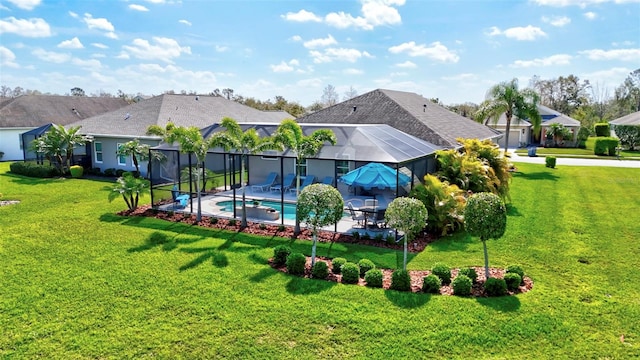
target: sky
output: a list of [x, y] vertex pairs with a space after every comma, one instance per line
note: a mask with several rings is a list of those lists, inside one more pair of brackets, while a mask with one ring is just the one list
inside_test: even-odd
[[362, 94], [378, 88], [414, 92], [449, 105], [467, 102], [480, 103], [491, 86], [517, 77], [521, 88], [527, 87], [534, 74], [545, 80], [572, 74], [589, 81], [600, 92], [619, 86], [630, 72], [640, 67], [640, 0], [315, 0], [196, 0], [0, 0], [0, 85], [67, 95], [73, 87], [80, 87], [88, 95], [103, 92], [115, 94], [120, 90], [127, 94], [159, 95], [169, 90], [207, 94], [216, 89], [232, 88], [235, 94], [265, 101], [280, 96], [307, 106], [320, 99], [326, 86], [333, 85], [341, 100], [350, 89]]

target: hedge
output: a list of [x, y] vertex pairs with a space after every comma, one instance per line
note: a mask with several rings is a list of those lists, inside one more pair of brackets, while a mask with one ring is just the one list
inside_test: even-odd
[[597, 137], [606, 137], [610, 136], [610, 127], [608, 123], [598, 123], [594, 125], [594, 130]]
[[31, 177], [42, 178], [50, 178], [55, 177], [60, 175], [60, 174], [56, 167], [49, 165], [43, 165], [31, 162], [15, 162], [10, 164], [10, 170], [12, 173]]
[[619, 140], [615, 138], [609, 137], [599, 137], [595, 139], [594, 152], [595, 155], [606, 155], [615, 156], [616, 152], [616, 148], [619, 144]]

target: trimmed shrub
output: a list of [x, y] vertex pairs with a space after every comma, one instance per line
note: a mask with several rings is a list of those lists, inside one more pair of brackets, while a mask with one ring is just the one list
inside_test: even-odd
[[598, 123], [594, 125], [594, 131], [597, 137], [606, 137], [610, 136], [610, 125], [607, 123]]
[[117, 177], [121, 177], [126, 171], [122, 169], [117, 169], [115, 172], [115, 173]]
[[306, 256], [301, 253], [292, 253], [287, 257], [286, 261], [286, 265], [288, 273], [295, 275], [303, 275], [305, 271], [306, 260]]
[[439, 293], [440, 291], [441, 285], [441, 281], [439, 277], [433, 274], [431, 274], [423, 278], [423, 285], [422, 290], [426, 293]]
[[386, 240], [387, 244], [391, 245], [395, 245], [397, 244], [396, 239], [394, 235], [389, 234], [388, 236], [387, 234]]
[[228, 225], [231, 226], [235, 226], [237, 224], [237, 220], [235, 219], [231, 219], [228, 221]]
[[555, 168], [556, 164], [556, 157], [554, 156], [547, 156], [545, 159], [545, 166], [549, 168]]
[[471, 295], [472, 280], [465, 275], [459, 275], [452, 281], [452, 287], [455, 295], [466, 296]]
[[281, 225], [278, 226], [278, 231], [281, 232], [282, 232], [286, 230], [286, 226], [281, 224]]
[[217, 224], [218, 222], [218, 218], [214, 217], [210, 217], [209, 220], [210, 223], [213, 224]]
[[342, 283], [351, 284], [358, 284], [359, 280], [360, 269], [356, 263], [348, 262], [341, 266], [342, 278]]
[[276, 266], [281, 266], [286, 264], [287, 258], [291, 253], [291, 249], [289, 246], [283, 245], [279, 245], [274, 248], [273, 264]]
[[594, 145], [594, 155], [604, 155], [615, 156], [616, 152], [616, 148], [619, 144], [619, 140], [615, 138], [607, 137], [596, 138]]
[[484, 288], [487, 295], [492, 296], [502, 296], [506, 294], [507, 287], [504, 279], [494, 278], [488, 278], [484, 284]]
[[506, 268], [506, 272], [507, 274], [511, 273], [515, 273], [519, 275], [523, 282], [525, 274], [521, 266], [517, 265], [510, 265]]
[[381, 288], [383, 283], [383, 275], [381, 270], [377, 269], [374, 268], [369, 270], [365, 273], [364, 278], [366, 282], [366, 286], [370, 287], [374, 287]]
[[104, 170], [104, 175], [108, 177], [115, 177], [116, 175], [116, 169], [114, 168], [108, 168]]
[[451, 282], [451, 271], [449, 267], [445, 264], [443, 263], [436, 263], [432, 268], [431, 270], [432, 274], [436, 275], [441, 280], [443, 285], [449, 285]]
[[78, 165], [74, 165], [70, 167], [70, 173], [73, 178], [79, 178], [83, 176], [83, 172], [84, 170], [82, 166]]
[[31, 162], [16, 162], [10, 164], [10, 171], [15, 174], [38, 178], [51, 178], [60, 175], [58, 170], [53, 166], [47, 165], [43, 165]]
[[323, 261], [316, 261], [313, 267], [312, 268], [312, 277], [318, 279], [326, 279], [329, 273], [329, 271], [327, 263]]
[[506, 273], [504, 277], [507, 289], [511, 291], [517, 291], [522, 281], [522, 279], [520, 275], [516, 273]]
[[359, 240], [360, 238], [360, 233], [358, 231], [354, 231], [353, 233], [352, 231], [352, 236], [354, 240]]
[[474, 268], [463, 268], [459, 270], [458, 275], [458, 276], [462, 275], [466, 276], [471, 279], [473, 283], [475, 283], [477, 279], [477, 273]]
[[366, 259], [362, 259], [357, 263], [360, 268], [360, 276], [364, 278], [365, 273], [370, 270], [376, 268], [375, 264], [370, 260]]
[[348, 261], [344, 258], [338, 257], [339, 258], [334, 258], [332, 261], [332, 272], [335, 274], [340, 274], [341, 272], [341, 267]]
[[400, 291], [411, 291], [411, 284], [409, 272], [405, 270], [397, 270], [393, 272], [391, 282], [390, 289]]

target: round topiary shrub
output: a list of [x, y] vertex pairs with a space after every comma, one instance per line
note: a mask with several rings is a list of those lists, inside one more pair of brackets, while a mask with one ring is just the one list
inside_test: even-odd
[[332, 272], [335, 274], [340, 274], [341, 272], [341, 267], [348, 261], [344, 258], [338, 257], [339, 258], [334, 258], [332, 261]]
[[299, 253], [292, 253], [287, 257], [286, 261], [286, 265], [288, 273], [295, 275], [303, 275], [305, 271], [306, 258], [303, 254]]
[[362, 259], [357, 263], [360, 268], [360, 276], [364, 278], [365, 273], [370, 270], [376, 268], [375, 264], [370, 260], [366, 259]]
[[484, 288], [487, 295], [492, 296], [501, 296], [505, 295], [507, 290], [506, 283], [504, 279], [494, 278], [488, 278], [484, 284]]
[[369, 270], [365, 273], [364, 278], [366, 282], [366, 286], [370, 287], [374, 287], [381, 288], [383, 283], [383, 275], [381, 270], [377, 269], [374, 268]]
[[276, 266], [281, 266], [286, 264], [287, 258], [291, 253], [291, 250], [289, 246], [283, 245], [279, 245], [274, 248], [274, 252], [273, 263]]
[[517, 291], [521, 283], [522, 279], [519, 274], [515, 273], [508, 273], [504, 275], [504, 280], [506, 284], [507, 289], [510, 291]]
[[83, 176], [83, 167], [79, 165], [74, 165], [69, 168], [70, 173], [73, 178], [79, 178]]
[[477, 273], [474, 268], [463, 268], [459, 270], [458, 275], [458, 276], [463, 275], [467, 276], [468, 277], [472, 280], [473, 283], [475, 283], [477, 279]]
[[511, 265], [506, 268], [506, 273], [515, 273], [521, 276], [521, 283], [519, 284], [523, 284], [525, 275], [523, 269], [518, 265]]
[[467, 296], [471, 294], [472, 280], [468, 276], [459, 274], [452, 282], [452, 287], [455, 295], [463, 296]]
[[390, 289], [400, 291], [411, 291], [411, 282], [409, 273], [405, 270], [397, 270], [393, 272], [391, 282]]
[[326, 279], [329, 273], [329, 271], [327, 263], [323, 261], [317, 261], [312, 268], [312, 274], [313, 278], [320, 279]]
[[431, 274], [423, 278], [423, 285], [422, 290], [426, 293], [438, 293], [440, 292], [441, 284], [441, 279], [437, 276], [433, 274]]
[[342, 276], [342, 283], [353, 284], [358, 284], [360, 276], [360, 269], [358, 265], [350, 262], [346, 262], [341, 268]]
[[447, 285], [450, 284], [451, 280], [451, 271], [449, 267], [445, 264], [443, 263], [436, 263], [432, 268], [431, 270], [432, 274], [436, 275], [437, 276], [441, 279], [443, 285]]

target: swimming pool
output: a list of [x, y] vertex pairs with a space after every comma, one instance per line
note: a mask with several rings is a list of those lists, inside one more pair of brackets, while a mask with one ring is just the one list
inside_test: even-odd
[[[296, 216], [296, 203], [284, 203], [284, 213], [283, 218], [289, 220], [295, 220]], [[228, 200], [224, 201], [216, 202], [216, 206], [219, 206], [221, 211], [233, 212], [232, 200]], [[265, 206], [273, 208], [280, 212], [281, 212], [281, 203], [276, 201], [270, 201], [266, 200], [261, 202], [260, 200], [261, 206]], [[235, 201], [237, 207], [242, 206], [242, 201]], [[349, 216], [349, 214], [345, 212], [342, 216]], [[247, 206], [253, 206], [250, 201]]]

